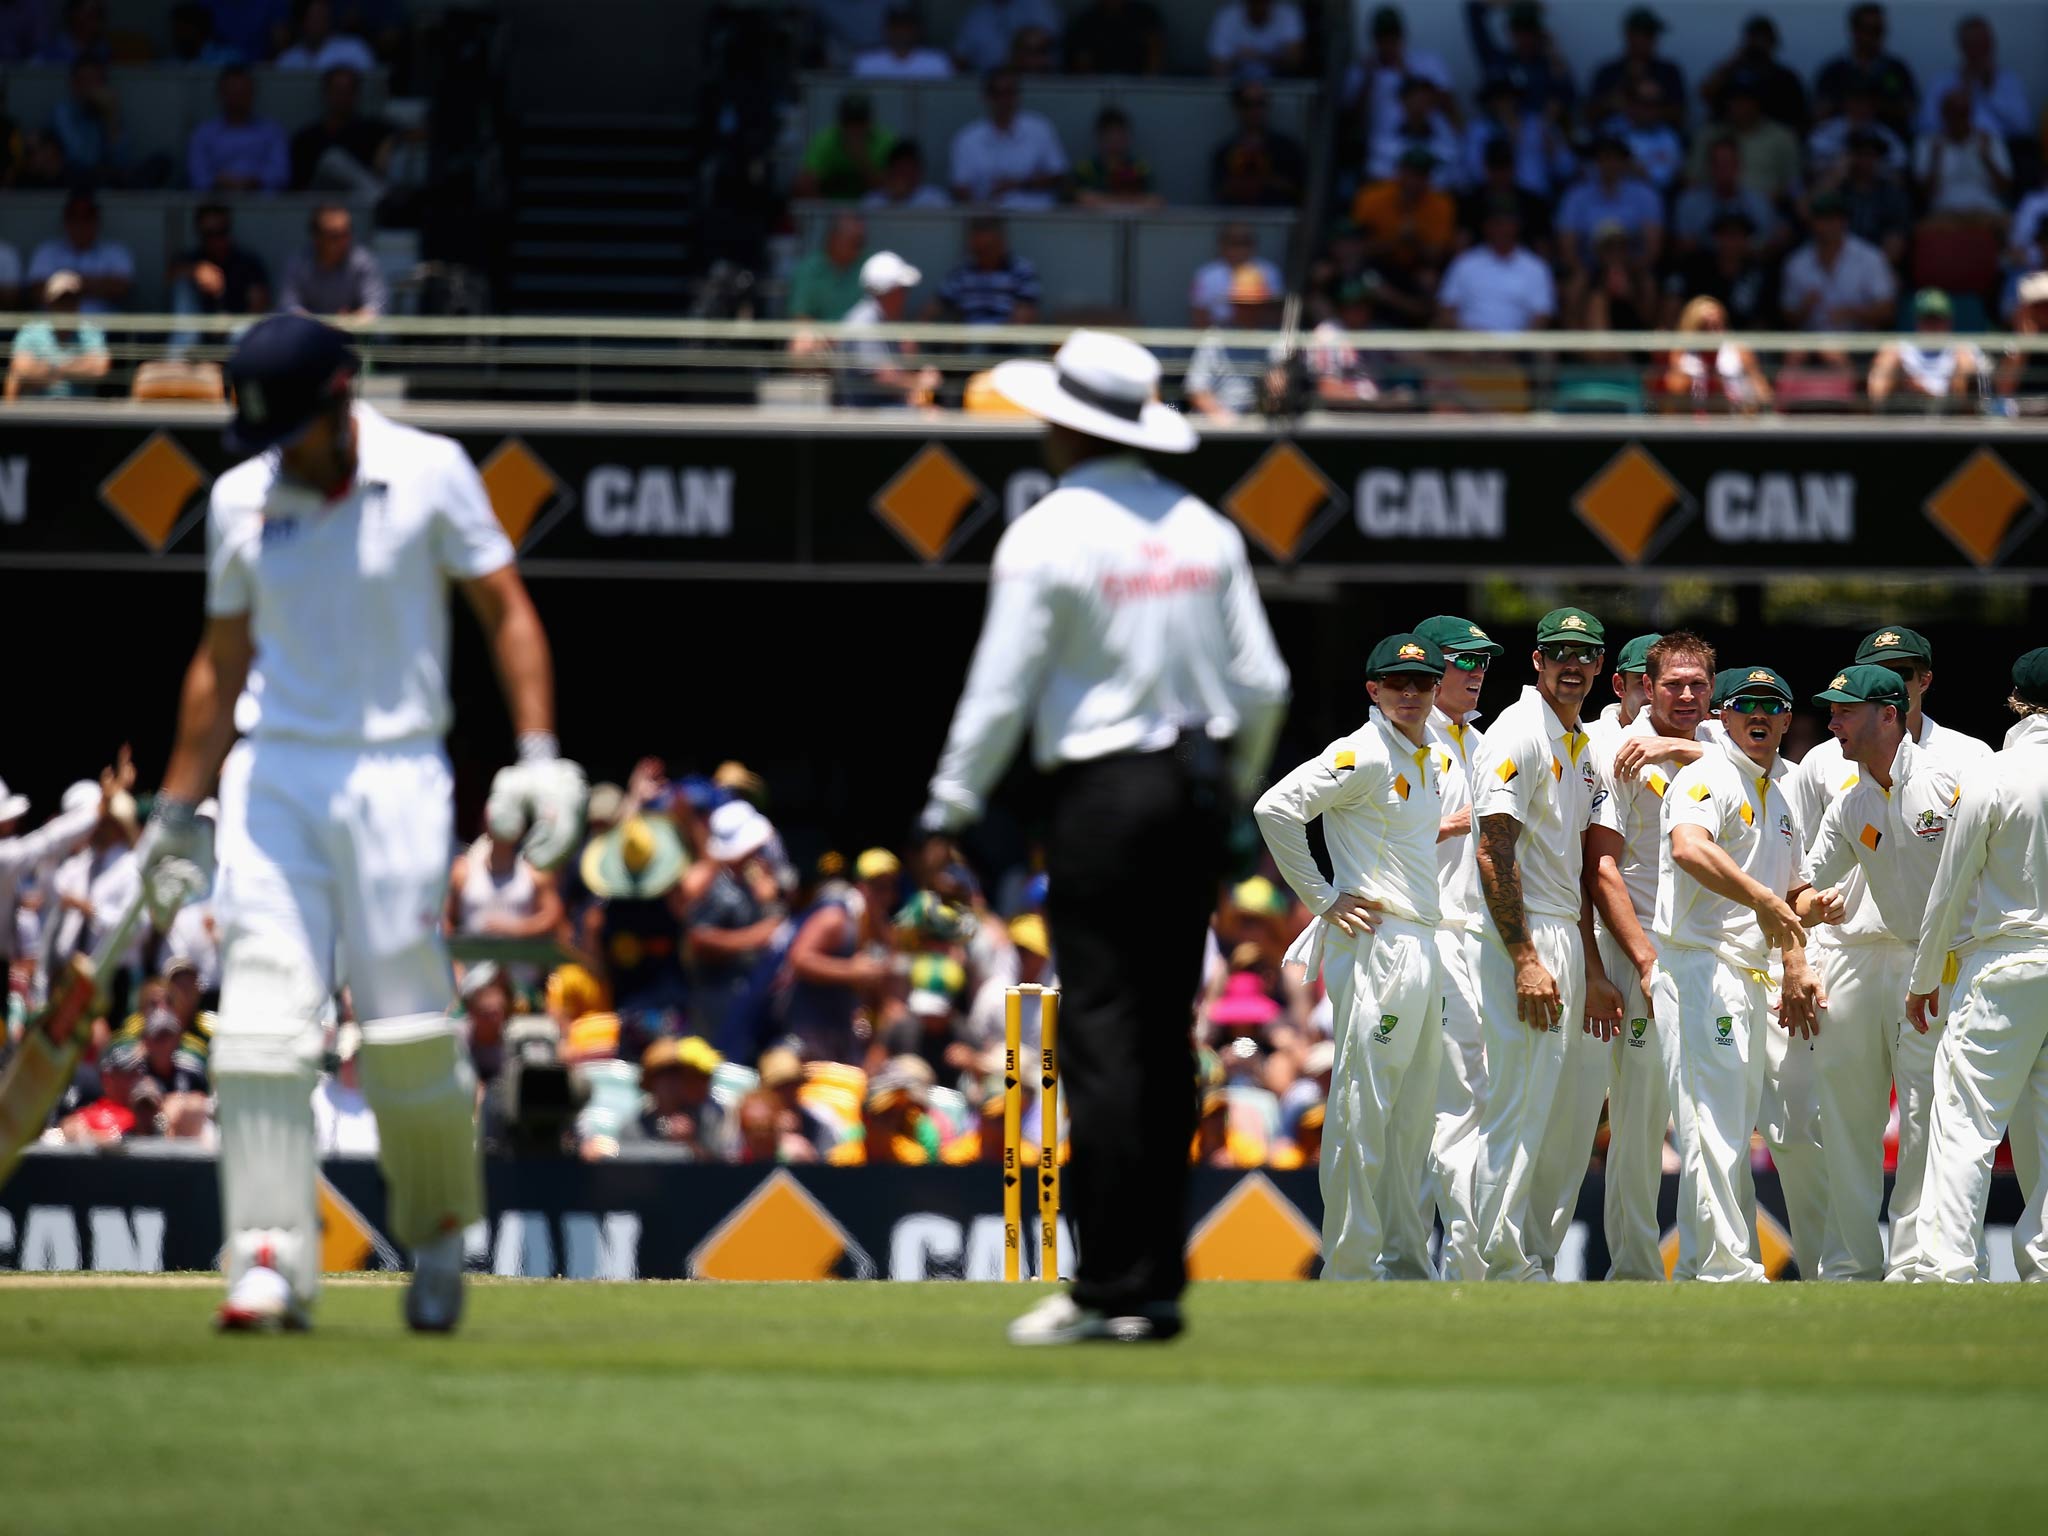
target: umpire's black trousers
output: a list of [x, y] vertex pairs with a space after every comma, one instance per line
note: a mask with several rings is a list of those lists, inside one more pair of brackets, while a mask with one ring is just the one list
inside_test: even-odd
[[1190, 1146], [1199, 1113], [1190, 1020], [1228, 834], [1218, 744], [1190, 736], [1174, 749], [1067, 765], [1055, 775], [1048, 847], [1049, 911], [1063, 1001], [1058, 1047], [1061, 1077], [1071, 1117], [1071, 1160], [1062, 1188], [1078, 1248], [1075, 1302], [1117, 1315], [1179, 1297], [1185, 1283], [1184, 1251]]

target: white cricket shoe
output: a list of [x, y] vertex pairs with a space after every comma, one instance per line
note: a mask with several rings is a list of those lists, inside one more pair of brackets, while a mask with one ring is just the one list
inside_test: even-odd
[[273, 1328], [300, 1332], [311, 1325], [307, 1308], [294, 1294], [288, 1280], [277, 1270], [266, 1265], [257, 1264], [250, 1267], [234, 1282], [216, 1314], [216, 1327], [223, 1332], [239, 1331], [256, 1332]]
[[1165, 1342], [1182, 1332], [1182, 1320], [1178, 1305], [1160, 1304], [1134, 1314], [1114, 1316], [1076, 1304], [1068, 1293], [1061, 1292], [1047, 1298], [1008, 1326], [1007, 1337], [1014, 1346], [1058, 1345], [1097, 1340], [1128, 1343]]
[[460, 1230], [443, 1235], [415, 1252], [415, 1267], [405, 1296], [404, 1313], [408, 1327], [420, 1332], [450, 1332], [457, 1326], [463, 1309], [463, 1239]]

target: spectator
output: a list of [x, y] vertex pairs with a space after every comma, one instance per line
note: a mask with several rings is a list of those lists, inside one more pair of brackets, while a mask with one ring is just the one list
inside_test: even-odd
[[803, 165], [794, 179], [791, 192], [797, 197], [856, 200], [880, 184], [883, 165], [896, 140], [892, 132], [874, 125], [871, 101], [864, 93], [849, 92], [839, 97], [834, 124], [815, 135], [806, 150]]
[[1672, 226], [1675, 251], [1682, 256], [1704, 244], [1714, 222], [1729, 212], [1741, 212], [1766, 248], [1780, 241], [1781, 221], [1768, 200], [1743, 181], [1741, 146], [1730, 137], [1714, 140], [1705, 153], [1703, 177], [1695, 170], [1695, 184], [1679, 195], [1674, 207]]
[[[104, 800], [105, 809], [85, 845], [59, 865], [52, 882], [58, 927], [53, 953], [61, 957], [87, 951], [139, 888], [141, 875], [132, 850], [139, 831], [135, 799], [124, 791]], [[144, 936], [140, 932], [114, 959], [125, 969], [139, 964]]]
[[1938, 103], [1940, 130], [1922, 135], [1915, 148], [1914, 172], [1928, 217], [1948, 222], [1993, 223], [2002, 230], [2008, 219], [2006, 201], [2012, 187], [2012, 165], [2003, 139], [1973, 121], [1970, 93], [1959, 86], [1944, 92]]
[[1229, 0], [1217, 10], [1209, 29], [1207, 48], [1213, 74], [1241, 81], [1260, 80], [1277, 75], [1299, 74], [1304, 56], [1305, 29], [1299, 8], [1289, 0]]
[[1056, 40], [1061, 30], [1061, 18], [1051, 0], [976, 0], [963, 17], [955, 37], [953, 53], [963, 70], [981, 76], [1009, 64], [1016, 35], [1026, 28], [1042, 28]]
[[180, 906], [180, 915], [190, 909], [209, 919], [199, 937], [202, 943], [182, 942], [178, 924], [174, 918], [171, 934], [165, 938], [163, 968], [166, 1001], [179, 1020], [183, 1045], [204, 1059], [210, 1051], [215, 1016], [199, 1007], [206, 993], [217, 993], [220, 981], [217, 931], [211, 930], [211, 900], [205, 899]]
[[885, 18], [885, 37], [882, 47], [862, 51], [854, 59], [851, 72], [856, 78], [872, 80], [925, 80], [950, 78], [953, 73], [953, 62], [944, 52], [925, 45], [920, 14], [915, 5], [890, 6]]
[[1435, 170], [1432, 175], [1439, 186], [1454, 188], [1459, 184], [1463, 155], [1456, 131], [1439, 106], [1441, 91], [1430, 81], [1417, 77], [1404, 82], [1401, 90], [1400, 111], [1391, 131], [1373, 140], [1367, 159], [1367, 176], [1376, 181], [1390, 178], [1409, 154], [1418, 149], [1429, 153]]
[[778, 1128], [789, 1161], [814, 1162], [837, 1140], [837, 1129], [831, 1120], [801, 1098], [804, 1070], [797, 1053], [784, 1047], [772, 1047], [761, 1054], [757, 1067], [761, 1093], [770, 1096], [778, 1111]]
[[1614, 128], [1616, 119], [1627, 113], [1645, 84], [1656, 87], [1659, 119], [1675, 131], [1684, 127], [1686, 94], [1683, 74], [1678, 65], [1658, 54], [1658, 43], [1666, 28], [1658, 14], [1640, 5], [1627, 13], [1623, 21], [1623, 50], [1620, 56], [1598, 66], [1591, 77], [1586, 114], [1589, 126]]
[[331, 0], [297, 0], [293, 43], [274, 58], [275, 68], [290, 70], [307, 70], [322, 73], [337, 66], [348, 66], [366, 75], [376, 67], [375, 57], [368, 44], [358, 37], [337, 32], [334, 27], [334, 10]]
[[18, 251], [6, 241], [0, 239], [0, 307], [11, 311], [19, 307], [22, 281], [22, 266]]
[[1382, 404], [1382, 391], [1375, 372], [1363, 353], [1348, 342], [1348, 336], [1377, 328], [1373, 284], [1354, 277], [1337, 291], [1337, 314], [1320, 322], [1311, 334], [1304, 361], [1317, 404], [1329, 409], [1354, 409]]
[[62, 214], [63, 235], [41, 243], [31, 256], [27, 278], [30, 285], [41, 286], [59, 270], [73, 273], [82, 281], [81, 313], [112, 313], [126, 301], [133, 287], [133, 259], [125, 244], [101, 238], [101, 208], [90, 190], [74, 190], [67, 199]]
[[33, 61], [42, 45], [49, 25], [47, 0], [0, 0], [0, 64], [14, 65]]
[[273, 58], [291, 43], [292, 0], [205, 0], [212, 15], [215, 34], [223, 44], [236, 50], [246, 62], [256, 63]]
[[1879, 97], [1865, 80], [1855, 79], [1846, 84], [1839, 113], [1820, 122], [1806, 141], [1810, 173], [1817, 190], [1846, 171], [1851, 139], [1860, 134], [1876, 138], [1883, 150], [1885, 169], [1894, 174], [1904, 174], [1908, 160], [1906, 145], [1878, 115]]
[[290, 141], [291, 185], [297, 189], [327, 189], [357, 193], [374, 200], [382, 196], [396, 139], [389, 124], [360, 112], [362, 74], [347, 65], [337, 65], [322, 74], [322, 116], [293, 135]]
[[[487, 804], [485, 833], [453, 859], [444, 910], [446, 931], [453, 936], [529, 941], [565, 938], [568, 931], [562, 900], [553, 875], [535, 868], [521, 853], [521, 842], [528, 829], [524, 811], [514, 802], [495, 800]], [[529, 965], [517, 968], [509, 978], [523, 991], [533, 991], [541, 975]]]
[[1782, 276], [1783, 303], [1786, 319], [1794, 328], [1812, 331], [1843, 332], [1873, 330], [1888, 327], [1896, 300], [1896, 283], [1891, 266], [1876, 247], [1848, 232], [1845, 201], [1837, 194], [1823, 194], [1812, 199], [1810, 240], [1788, 256]]
[[900, 0], [808, 0], [809, 9], [813, 12], [833, 57], [841, 61], [850, 60], [885, 44], [887, 12]]
[[66, 174], [75, 180], [117, 185], [124, 178], [128, 160], [118, 97], [109, 83], [106, 63], [87, 54], [71, 64], [67, 94], [54, 105], [48, 129], [63, 154]]
[[1031, 26], [1020, 29], [1013, 36], [1009, 65], [1024, 76], [1046, 76], [1059, 73], [1058, 38], [1044, 27]]
[[1851, 96], [1860, 92], [1872, 100], [1877, 117], [1895, 137], [1910, 134], [1918, 101], [1918, 88], [1912, 69], [1901, 59], [1886, 52], [1887, 16], [1881, 3], [1853, 4], [1848, 14], [1849, 46], [1847, 52], [1825, 63], [1815, 81], [1815, 113], [1823, 122], [1844, 112]]
[[1431, 51], [1409, 46], [1404, 19], [1397, 8], [1383, 5], [1372, 14], [1370, 52], [1352, 67], [1345, 84], [1346, 103], [1362, 112], [1365, 143], [1369, 146], [1393, 131], [1402, 116], [1402, 94], [1408, 81], [1421, 78], [1433, 84], [1440, 94], [1439, 105], [1448, 111], [1456, 111], [1451, 93], [1451, 76], [1443, 58]]
[[1805, 89], [1797, 74], [1775, 58], [1781, 40], [1775, 23], [1767, 14], [1757, 13], [1746, 20], [1738, 48], [1706, 77], [1700, 91], [1712, 117], [1719, 121], [1729, 115], [1738, 81], [1755, 91], [1764, 116], [1796, 135], [1805, 133], [1809, 118]]
[[927, 181], [921, 147], [913, 140], [900, 140], [891, 148], [884, 164], [881, 184], [866, 194], [861, 203], [862, 209], [892, 209], [945, 208], [952, 206], [952, 199], [944, 189]]
[[187, 1093], [207, 1094], [210, 1088], [203, 1058], [183, 1046], [180, 1019], [167, 1003], [159, 1002], [151, 1006], [144, 1018], [141, 1035], [145, 1058], [144, 1069], [166, 1096]]
[[377, 1121], [360, 1088], [361, 1029], [352, 1022], [341, 1025], [336, 1034], [333, 1069], [322, 1076], [314, 1091], [313, 1100], [317, 1150], [321, 1156], [372, 1157], [379, 1153]]
[[1509, 46], [1502, 48], [1491, 33], [1490, 5], [1484, 0], [1468, 0], [1466, 7], [1467, 30], [1483, 79], [1505, 78], [1515, 87], [1523, 110], [1549, 117], [1561, 125], [1569, 119], [1577, 96], [1569, 66], [1545, 22], [1543, 6], [1534, 0], [1517, 0], [1508, 7]]
[[1740, 207], [1728, 207], [1715, 216], [1707, 242], [1681, 256], [1667, 283], [1666, 325], [1674, 329], [1700, 298], [1714, 300], [1724, 324], [1739, 332], [1767, 331], [1780, 329], [1775, 269], [1759, 252], [1754, 221]]
[[39, 50], [38, 59], [45, 63], [69, 65], [82, 58], [94, 58], [104, 65], [111, 63], [111, 50], [108, 38], [106, 6], [103, 0], [64, 0], [60, 30]]
[[118, 1142], [138, 1129], [132, 1103], [136, 1090], [143, 1080], [145, 1055], [139, 1042], [123, 1041], [109, 1045], [98, 1057], [96, 1077], [97, 1096], [63, 1119], [60, 1130], [65, 1142], [107, 1144]]
[[785, 1117], [776, 1097], [764, 1089], [757, 1089], [743, 1096], [736, 1109], [737, 1135], [733, 1155], [735, 1161], [745, 1164], [786, 1164], [817, 1161], [816, 1148], [799, 1133], [784, 1126]]
[[868, 849], [856, 860], [857, 883], [829, 882], [822, 887], [792, 941], [787, 961], [788, 989], [783, 1021], [789, 1042], [806, 1061], [859, 1065], [867, 1054], [859, 1020], [864, 1006], [877, 1012], [893, 976], [886, 948], [888, 914], [894, 910], [901, 862], [884, 849]]
[[[1229, 423], [1259, 411], [1274, 361], [1267, 347], [1233, 344], [1225, 331], [1212, 329], [1204, 336], [1188, 366], [1185, 387], [1189, 407], [1207, 421]], [[1247, 265], [1232, 276], [1230, 329], [1245, 331], [1272, 330], [1277, 320], [1278, 291], [1268, 286], [1258, 267]]]
[[[686, 873], [683, 890], [687, 906], [684, 929], [691, 981], [691, 1027], [721, 1051], [750, 1060], [759, 1049], [750, 1032], [751, 1020], [741, 1018], [739, 1007], [748, 992], [758, 958], [773, 941], [785, 915], [779, 885], [765, 858], [776, 830], [761, 812], [743, 800], [732, 800], [711, 812], [705, 860]], [[855, 320], [887, 285], [877, 265], [897, 258], [886, 251], [869, 260], [864, 275], [871, 297], [848, 316], [848, 325], [875, 323], [885, 313], [878, 308], [875, 319]], [[917, 280], [916, 270], [903, 266], [894, 291], [900, 292]]]
[[1306, 159], [1301, 146], [1290, 137], [1270, 130], [1270, 97], [1263, 82], [1251, 81], [1238, 85], [1231, 95], [1238, 122], [1237, 131], [1215, 149], [1211, 161], [1212, 200], [1219, 205], [1251, 207], [1299, 207], [1305, 183]]
[[670, 818], [651, 811], [628, 817], [596, 843], [595, 857], [586, 852], [584, 879], [599, 899], [584, 911], [582, 951], [598, 960], [620, 1024], [619, 1055], [636, 1056], [648, 1040], [679, 1023], [688, 997], [679, 941], [684, 910], [679, 881], [688, 858]]
[[1218, 233], [1217, 255], [1201, 265], [1192, 276], [1189, 301], [1191, 329], [1206, 329], [1228, 323], [1231, 314], [1230, 291], [1235, 271], [1249, 263], [1257, 267], [1268, 289], [1278, 291], [1283, 284], [1276, 266], [1258, 255], [1255, 234], [1251, 226], [1240, 221], [1225, 224]]
[[1905, 187], [1888, 166], [1885, 142], [1874, 129], [1852, 137], [1845, 171], [1831, 185], [1819, 189], [1837, 191], [1847, 207], [1850, 232], [1877, 246], [1893, 266], [1900, 266], [1905, 259], [1912, 218], [1911, 202]]
[[1556, 216], [1561, 258], [1568, 267], [1579, 268], [1586, 264], [1594, 231], [1611, 224], [1619, 226], [1630, 238], [1632, 263], [1644, 273], [1658, 264], [1663, 244], [1663, 206], [1653, 187], [1635, 175], [1626, 142], [1605, 134], [1596, 142], [1593, 171], [1565, 194]]
[[1149, 164], [1135, 154], [1131, 121], [1123, 109], [1108, 105], [1096, 116], [1094, 153], [1075, 166], [1076, 203], [1085, 207], [1125, 207], [1142, 208], [1162, 206], [1164, 199], [1153, 188], [1153, 178]]
[[1657, 309], [1655, 288], [1649, 270], [1638, 257], [1634, 234], [1617, 220], [1606, 220], [1597, 225], [1586, 242], [1587, 264], [1571, 273], [1564, 302], [1570, 327], [1591, 332], [1634, 332], [1652, 330]]
[[293, 259], [286, 272], [280, 307], [348, 320], [371, 320], [384, 314], [387, 302], [387, 286], [374, 258], [354, 242], [351, 211], [342, 204], [326, 204], [315, 210], [309, 222], [311, 244]]
[[1021, 84], [1016, 70], [1006, 67], [990, 71], [984, 83], [985, 116], [959, 129], [951, 145], [950, 181], [957, 201], [994, 204], [1015, 209], [1047, 209], [1056, 205], [1064, 189], [1068, 171], [1067, 158], [1054, 127], [1042, 114], [1021, 109]]
[[50, 318], [26, 324], [14, 335], [4, 393], [8, 401], [26, 397], [65, 397], [92, 393], [92, 383], [104, 377], [111, 365], [104, 335], [95, 325], [79, 322], [81, 280], [76, 273], [60, 269], [43, 284], [43, 302]]
[[1496, 144], [1505, 146], [1514, 174], [1511, 181], [1548, 209], [1551, 196], [1578, 171], [1579, 164], [1554, 114], [1524, 112], [1513, 83], [1497, 77], [1479, 88], [1479, 114], [1465, 130], [1465, 179], [1476, 187], [1487, 180], [1487, 158]]
[[1165, 27], [1158, 7], [1147, 0], [1096, 0], [1072, 19], [1066, 33], [1067, 69], [1072, 74], [1157, 75], [1165, 69]]
[[1997, 63], [1995, 34], [1988, 21], [1980, 15], [1967, 16], [1956, 25], [1959, 64], [1931, 80], [1924, 103], [1923, 128], [1930, 133], [1942, 128], [1941, 104], [1950, 92], [1960, 88], [1968, 94], [1975, 126], [1995, 137], [2011, 140], [2033, 137], [2036, 127], [2024, 86], [2016, 72]]
[[1551, 246], [1552, 222], [1549, 201], [1520, 184], [1516, 151], [1504, 140], [1496, 140], [1487, 145], [1482, 157], [1480, 182], [1461, 204], [1459, 219], [1459, 238], [1462, 245], [1478, 244], [1483, 239], [1482, 228], [1491, 207], [1504, 200], [1515, 204], [1519, 210], [1519, 222], [1525, 244], [1547, 260]]
[[1725, 122], [1701, 135], [1695, 146], [1692, 170], [1695, 181], [1712, 174], [1707, 163], [1717, 143], [1732, 141], [1739, 152], [1742, 182], [1775, 208], [1788, 205], [1799, 189], [1801, 157], [1799, 141], [1790, 128], [1765, 114], [1761, 83], [1753, 74], [1739, 73], [1727, 80], [1722, 96], [1726, 106]]
[[1677, 130], [1670, 124], [1666, 96], [1654, 81], [1644, 81], [1629, 89], [1624, 116], [1617, 130], [1639, 172], [1663, 199], [1673, 193], [1686, 162], [1685, 146]]
[[247, 62], [240, 50], [216, 37], [214, 16], [211, 7], [200, 0], [181, 0], [172, 9], [170, 19], [170, 47], [169, 62], [190, 66], [218, 69], [229, 64]]
[[188, 178], [195, 192], [282, 191], [292, 180], [292, 165], [286, 136], [277, 122], [254, 113], [255, 79], [248, 67], [237, 63], [222, 70], [217, 81], [218, 116], [195, 127], [188, 143]]
[[1925, 288], [1914, 296], [1915, 332], [1930, 341], [1886, 343], [1875, 356], [1868, 375], [1867, 392], [1874, 407], [1882, 409], [1897, 396], [1900, 404], [1917, 407], [1932, 401], [1935, 409], [1958, 407], [1969, 400], [1988, 367], [1980, 348], [1953, 337], [1953, 312], [1949, 296], [1939, 289]]
[[[2010, 347], [2001, 356], [1994, 381], [2002, 413], [2033, 417], [2048, 414], [2048, 376], [2043, 376], [2042, 355]], [[2016, 284], [2011, 322], [2013, 331], [2020, 336], [2048, 335], [2048, 270], [2036, 270], [2020, 278]]]
[[628, 1139], [660, 1142], [685, 1153], [694, 1160], [719, 1161], [725, 1156], [724, 1110], [711, 1093], [712, 1075], [723, 1060], [702, 1038], [693, 1037], [655, 1040], [641, 1055], [642, 1086], [647, 1102], [628, 1134]]
[[[2009, 244], [2003, 260], [2014, 283], [2022, 276], [2048, 265], [2048, 187], [2042, 187], [2022, 198], [2012, 220]], [[0, 253], [0, 286], [4, 286], [4, 253]]]
[[494, 962], [482, 962], [468, 966], [462, 973], [459, 989], [461, 1012], [459, 1023], [470, 1061], [480, 1082], [489, 1085], [503, 1070], [506, 1051], [506, 1028], [513, 1014], [514, 999], [510, 980]]
[[862, 1125], [860, 1138], [837, 1144], [828, 1155], [828, 1161], [840, 1166], [925, 1165], [937, 1160], [923, 1138], [928, 1135], [927, 1088], [909, 1073], [897, 1071], [893, 1065], [870, 1080], [862, 1107]]
[[866, 225], [858, 214], [842, 213], [832, 218], [819, 249], [802, 258], [792, 274], [787, 311], [792, 319], [839, 321], [862, 299], [860, 276], [866, 253]]
[[1028, 325], [1037, 322], [1042, 289], [1034, 264], [1010, 250], [1003, 220], [988, 215], [971, 218], [966, 229], [966, 260], [947, 275], [930, 310], [950, 323], [973, 325]]
[[194, 221], [197, 244], [174, 258], [166, 274], [174, 313], [182, 315], [232, 315], [253, 316], [268, 313], [272, 305], [269, 272], [258, 256], [234, 242], [231, 209], [220, 203], [206, 203], [197, 210]]
[[1482, 227], [1483, 241], [1458, 256], [1448, 268], [1438, 294], [1438, 324], [1445, 328], [1482, 332], [1517, 333], [1550, 327], [1555, 317], [1558, 299], [1549, 267], [1522, 244], [1519, 204], [1512, 199], [1499, 199], [1488, 206]]
[[1414, 148], [1405, 153], [1392, 177], [1361, 189], [1352, 206], [1352, 220], [1366, 236], [1365, 259], [1406, 292], [1425, 301], [1433, 295], [1444, 265], [1451, 255], [1456, 231], [1457, 207], [1451, 196], [1430, 182], [1435, 160], [1428, 148]]

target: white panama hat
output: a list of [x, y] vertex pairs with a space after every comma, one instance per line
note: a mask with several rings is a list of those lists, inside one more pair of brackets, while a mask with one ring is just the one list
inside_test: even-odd
[[878, 296], [900, 289], [914, 288], [923, 280], [921, 271], [893, 252], [884, 250], [868, 257], [860, 269], [860, 283], [864, 292]]
[[743, 860], [760, 851], [774, 837], [774, 828], [767, 818], [747, 802], [735, 800], [717, 808], [709, 818], [706, 856], [716, 862], [727, 863]]
[[1159, 362], [1146, 348], [1124, 337], [1093, 330], [1076, 330], [1049, 362], [1016, 360], [999, 363], [991, 375], [992, 386], [1004, 398], [1034, 416], [1093, 437], [1147, 450], [1175, 454], [1192, 452], [1199, 439], [1189, 419], [1156, 399], [1160, 373]]

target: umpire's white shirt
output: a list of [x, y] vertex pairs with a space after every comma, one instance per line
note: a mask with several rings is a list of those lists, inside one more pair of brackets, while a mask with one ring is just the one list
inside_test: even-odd
[[1968, 938], [1974, 946], [1998, 949], [2048, 948], [2048, 716], [2022, 718], [1987, 765], [1964, 776], [1927, 905], [1909, 985], [1913, 993], [1932, 992], [1942, 983], [1945, 962], [1973, 893], [1976, 907]]
[[1583, 835], [1590, 822], [1600, 777], [1587, 733], [1565, 726], [1536, 687], [1525, 685], [1520, 698], [1500, 715], [1486, 734], [1475, 768], [1474, 834], [1482, 818], [1500, 813], [1513, 817], [1523, 828], [1517, 846], [1525, 912], [1576, 924], [1582, 910]]
[[1659, 880], [1652, 929], [1661, 941], [1677, 948], [1711, 951], [1731, 965], [1756, 972], [1768, 972], [1771, 954], [1754, 909], [1711, 891], [1677, 866], [1671, 851], [1671, 835], [1679, 825], [1701, 826], [1744, 872], [1780, 897], [1811, 882], [1788, 802], [1768, 771], [1762, 771], [1731, 741], [1723, 741], [1678, 772], [1661, 800]]
[[1043, 770], [1118, 754], [1164, 749], [1186, 728], [1231, 740], [1236, 789], [1248, 798], [1268, 760], [1288, 696], [1288, 673], [1271, 635], [1238, 529], [1197, 497], [1151, 471], [1136, 455], [1115, 455], [1081, 464], [1007, 530], [995, 552], [987, 617], [929, 794], [951, 823], [976, 819], [1031, 723], [1035, 762]]
[[[1427, 726], [1428, 741], [1438, 750], [1442, 783], [1441, 814], [1446, 818], [1473, 807], [1475, 788], [1473, 772], [1486, 736], [1475, 723], [1476, 712], [1457, 723], [1440, 708], [1433, 710]], [[1478, 933], [1484, 909], [1476, 862], [1476, 816], [1470, 831], [1464, 836], [1444, 839], [1436, 847], [1440, 917], [1440, 925]]]
[[477, 472], [457, 442], [396, 423], [365, 404], [356, 403], [358, 470], [352, 487], [333, 500], [280, 479], [277, 452], [261, 455], [222, 475], [213, 488], [209, 518], [207, 611], [210, 616], [250, 614], [256, 657], [235, 721], [245, 736], [348, 748], [438, 740], [450, 727], [448, 583], [488, 574], [511, 563], [515, 552], [497, 521]]

